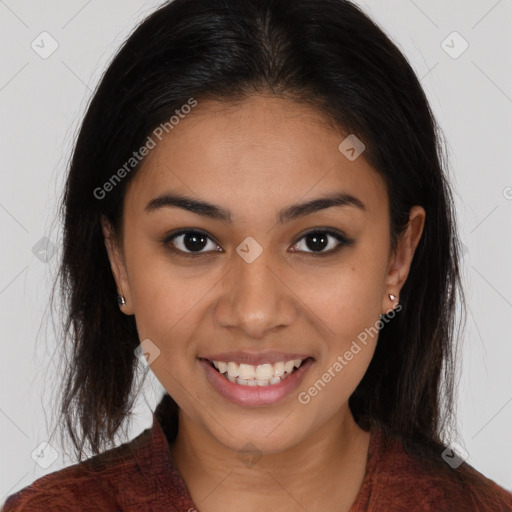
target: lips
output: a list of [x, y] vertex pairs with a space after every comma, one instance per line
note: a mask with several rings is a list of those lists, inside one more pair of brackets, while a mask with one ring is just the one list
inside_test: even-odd
[[210, 361], [204, 358], [200, 358], [199, 362], [203, 369], [206, 377], [214, 390], [220, 395], [232, 403], [243, 406], [256, 407], [268, 406], [279, 402], [289, 396], [299, 385], [305, 375], [314, 363], [313, 357], [307, 357], [299, 367], [283, 380], [275, 384], [263, 386], [257, 385], [253, 387], [231, 382], [212, 365]]

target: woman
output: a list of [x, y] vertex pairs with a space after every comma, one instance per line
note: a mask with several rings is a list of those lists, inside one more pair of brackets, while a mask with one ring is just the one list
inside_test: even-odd
[[[4, 510], [215, 511], [255, 510], [318, 511], [512, 511], [512, 495], [471, 467], [444, 442], [452, 423], [456, 298], [463, 300], [459, 271], [459, 248], [450, 188], [442, 164], [438, 129], [416, 76], [400, 51], [360, 9], [345, 0], [175, 0], [156, 11], [132, 34], [108, 68], [88, 108], [72, 158], [64, 199], [64, 252], [60, 280], [69, 311], [66, 329], [74, 348], [62, 400], [62, 416], [81, 462], [46, 476], [7, 499]], [[153, 426], [128, 443], [105, 451], [133, 407], [133, 381], [139, 365], [147, 365], [167, 391], [154, 414]], [[86, 447], [95, 455], [83, 461]]]

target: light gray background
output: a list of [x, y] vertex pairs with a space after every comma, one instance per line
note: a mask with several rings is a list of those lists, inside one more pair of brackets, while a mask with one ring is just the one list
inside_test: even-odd
[[[39, 444], [50, 439], [54, 395], [59, 384], [58, 360], [59, 349], [44, 313], [50, 287], [59, 258], [60, 229], [56, 221], [57, 205], [73, 140], [87, 100], [114, 52], [140, 20], [160, 5], [160, 1], [111, 0], [107, 2], [77, 0], [59, 1], [0, 0], [0, 103], [1, 185], [0, 192], [1, 261], [0, 280], [0, 309], [4, 355], [0, 360], [0, 500], [44, 475], [71, 464], [54, 439], [50, 442], [59, 457], [46, 469], [35, 463], [31, 455]], [[458, 413], [461, 436], [470, 464], [505, 488], [512, 489], [512, 445], [510, 438], [512, 419], [511, 347], [512, 279], [510, 260], [512, 245], [512, 176], [511, 167], [512, 77], [510, 65], [512, 34], [512, 0], [382, 0], [358, 2], [385, 30], [406, 55], [419, 77], [449, 143], [452, 179], [455, 188], [462, 243], [466, 246], [464, 274], [470, 307], [463, 354]], [[138, 401], [137, 417], [129, 429], [130, 439], [151, 425], [151, 413], [162, 389], [151, 373], [144, 398]], [[60, 46], [45, 60], [30, 46], [46, 30]], [[46, 264], [31, 249], [45, 236], [58, 248]], [[470, 46], [458, 59], [452, 56], [461, 49], [462, 40], [450, 35], [456, 30]], [[49, 461], [52, 452], [45, 452], [43, 459]]]

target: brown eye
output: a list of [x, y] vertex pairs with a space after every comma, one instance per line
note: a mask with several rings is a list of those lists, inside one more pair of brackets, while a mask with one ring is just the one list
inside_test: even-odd
[[206, 233], [196, 230], [182, 230], [165, 238], [163, 242], [166, 246], [170, 246], [170, 249], [178, 253], [182, 253], [185, 255], [198, 255], [213, 251], [218, 251], [219, 247]]
[[292, 252], [303, 252], [310, 253], [315, 256], [322, 256], [336, 253], [344, 246], [349, 246], [353, 245], [354, 241], [334, 231], [317, 229], [305, 234], [295, 245], [296, 249]]

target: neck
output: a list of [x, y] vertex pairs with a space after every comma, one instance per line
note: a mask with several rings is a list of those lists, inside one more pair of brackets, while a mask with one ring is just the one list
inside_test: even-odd
[[348, 510], [356, 498], [365, 475], [369, 439], [370, 435], [357, 425], [347, 404], [345, 408], [307, 438], [283, 451], [268, 453], [258, 453], [255, 458], [241, 458], [239, 453], [220, 443], [203, 428], [195, 423], [180, 409], [177, 436], [170, 448], [177, 467], [186, 483], [195, 504], [203, 510], [231, 510], [226, 507], [227, 497], [236, 511], [238, 506], [248, 510], [247, 503], [257, 511], [257, 506], [275, 506], [280, 502], [285, 507], [295, 501], [296, 510], [320, 510], [319, 503], [333, 503], [335, 510]]

